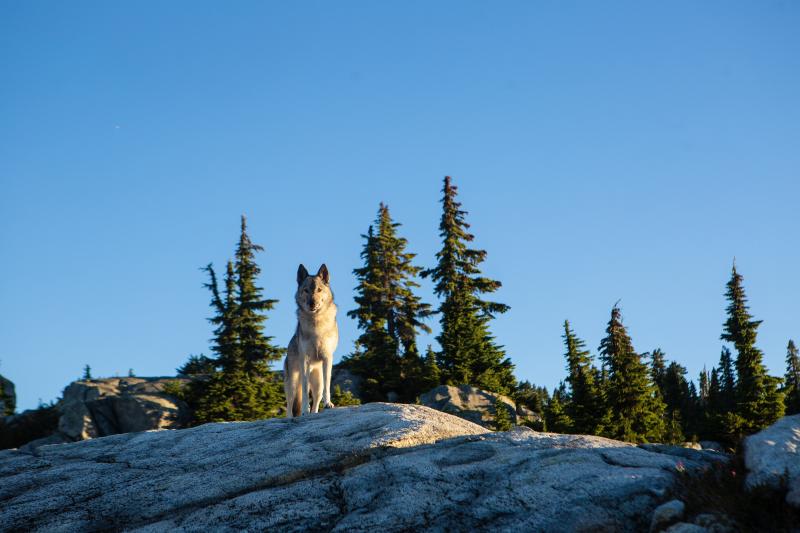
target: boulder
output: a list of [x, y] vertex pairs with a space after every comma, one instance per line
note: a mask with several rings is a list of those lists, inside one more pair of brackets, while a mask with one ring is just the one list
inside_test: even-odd
[[353, 373], [348, 369], [335, 366], [333, 368], [331, 379], [331, 391], [338, 385], [343, 393], [350, 392], [354, 398], [362, 400], [360, 393], [362, 378]]
[[26, 444], [29, 449], [44, 445], [82, 440], [123, 433], [159, 429], [173, 429], [185, 426], [188, 421], [188, 410], [185, 403], [165, 392], [166, 385], [171, 382], [188, 382], [187, 378], [157, 377], [153, 378], [125, 377], [78, 381], [68, 385], [56, 406], [59, 414], [56, 431]]
[[518, 422], [525, 421], [535, 423], [539, 423], [543, 421], [542, 415], [519, 403], [516, 407], [516, 411]]
[[743, 444], [745, 465], [748, 472], [746, 478], [746, 488], [751, 489], [761, 486], [777, 490], [787, 490], [786, 501], [795, 508], [800, 508], [800, 414], [781, 418], [776, 423], [761, 431], [744, 439]]
[[699, 442], [701, 449], [706, 450], [720, 452], [724, 452], [725, 450], [723, 446], [719, 442], [713, 441], [709, 441], [705, 440]]
[[673, 491], [679, 464], [688, 472], [708, 467], [700, 451], [695, 461], [600, 437], [539, 433], [522, 426], [508, 432], [490, 432], [481, 426], [423, 406], [374, 403], [356, 407], [338, 408], [299, 418], [212, 424], [182, 430], [129, 433], [75, 443], [40, 447], [34, 451], [8, 450], [0, 452], [0, 530], [67, 531], [100, 530], [157, 531], [440, 531], [463, 530], [532, 531], [642, 531], [648, 528], [653, 512]]
[[441, 385], [420, 396], [420, 404], [460, 417], [487, 428], [493, 428], [496, 414], [495, 404], [498, 399], [505, 405], [512, 422], [517, 423], [517, 410], [513, 402], [509, 398], [468, 385], [453, 386], [449, 385]]
[[13, 382], [1, 375], [0, 376], [0, 417], [13, 414], [16, 407], [16, 400], [15, 387]]
[[650, 526], [650, 532], [654, 533], [662, 530], [677, 522], [683, 518], [685, 511], [685, 504], [679, 500], [672, 500], [657, 507], [653, 513]]

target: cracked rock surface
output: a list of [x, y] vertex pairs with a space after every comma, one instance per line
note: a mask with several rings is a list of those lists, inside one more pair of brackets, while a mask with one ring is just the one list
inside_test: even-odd
[[473, 423], [423, 406], [375, 403], [357, 407], [333, 409], [298, 419], [275, 419], [257, 422], [210, 424], [191, 429], [124, 434], [68, 444], [41, 447], [31, 452], [12, 450], [0, 452], [0, 530], [76, 531], [81, 530], [174, 531], [266, 530], [275, 531], [347, 531], [470, 530], [489, 528], [494, 531], [646, 531], [653, 510], [667, 499], [677, 471], [698, 469], [717, 459], [713, 453], [682, 449], [678, 457], [671, 447], [647, 449], [599, 437], [538, 433], [522, 427], [506, 433], [492, 433]]
[[745, 464], [749, 472], [746, 479], [747, 487], [752, 488], [762, 485], [776, 490], [781, 489], [787, 490], [786, 502], [800, 510], [800, 414], [783, 417], [771, 426], [759, 432], [744, 439], [744, 452]]

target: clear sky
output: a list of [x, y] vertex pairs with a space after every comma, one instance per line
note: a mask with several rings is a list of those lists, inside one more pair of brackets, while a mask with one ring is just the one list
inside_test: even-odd
[[[484, 272], [504, 282], [496, 298], [512, 306], [492, 327], [523, 378], [552, 388], [565, 375], [560, 326], [566, 317], [595, 353], [613, 305], [618, 299], [637, 350], [661, 347], [694, 375], [718, 360], [725, 303], [723, 295], [735, 255], [755, 317], [764, 320], [758, 339], [771, 373], [783, 375], [787, 339], [800, 340], [800, 214], [800, 3], [791, 1], [549, 2], [107, 2], [5, 1], [0, 8], [0, 372], [16, 383], [22, 410], [52, 399], [90, 363], [95, 375], [171, 375], [190, 353], [208, 352], [210, 307], [201, 267], [211, 261], [220, 268], [233, 253], [241, 213], [249, 217], [252, 239], [267, 249], [260, 257], [265, 295], [280, 299], [266, 326], [279, 343], [287, 343], [294, 329], [293, 283], [299, 261], [314, 269], [327, 262], [340, 310], [341, 340], [336, 359], [349, 351], [358, 330], [344, 312], [353, 308], [353, 269], [358, 265], [361, 239], [382, 201], [387, 202], [420, 265], [431, 265], [438, 247], [441, 177], [453, 175], [480, 247], [489, 251]], [[421, 292], [432, 302], [429, 282]]]

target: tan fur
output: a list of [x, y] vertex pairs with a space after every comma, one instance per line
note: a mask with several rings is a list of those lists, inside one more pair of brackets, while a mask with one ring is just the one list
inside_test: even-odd
[[336, 320], [337, 310], [330, 287], [327, 267], [323, 264], [317, 274], [313, 276], [309, 275], [304, 266], [300, 265], [297, 275], [298, 287], [295, 297], [298, 321], [296, 331], [289, 344], [284, 365], [284, 385], [287, 402], [287, 417], [298, 416], [309, 413], [309, 404], [311, 400], [311, 412], [318, 412], [320, 401], [324, 401], [325, 408], [333, 408], [330, 397], [330, 389], [333, 355], [338, 343], [338, 328]]

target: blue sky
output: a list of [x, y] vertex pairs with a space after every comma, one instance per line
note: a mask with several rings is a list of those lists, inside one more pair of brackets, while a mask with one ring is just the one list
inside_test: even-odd
[[[517, 376], [552, 388], [564, 375], [560, 326], [566, 317], [595, 353], [613, 305], [618, 299], [637, 350], [661, 348], [695, 374], [718, 360], [725, 303], [723, 295], [733, 256], [744, 276], [753, 314], [764, 321], [758, 339], [771, 373], [783, 375], [787, 339], [800, 339], [798, 213], [800, 142], [800, 4], [793, 2], [234, 2], [63, 3], [42, 1], [0, 4], [0, 251], [0, 372], [17, 383], [20, 409], [56, 398], [87, 362], [97, 375], [171, 375], [189, 353], [209, 352], [208, 296], [200, 267], [211, 261], [221, 267], [234, 250], [240, 214], [248, 214], [252, 238], [267, 248], [260, 258], [266, 295], [280, 299], [266, 326], [279, 343], [287, 343], [294, 328], [292, 295], [297, 264], [328, 264], [340, 309], [341, 340], [336, 359], [349, 351], [358, 330], [343, 313], [351, 308], [361, 240], [381, 201], [388, 203], [420, 265], [430, 265], [439, 246], [437, 231], [442, 176], [453, 175], [480, 247], [489, 251], [484, 272], [504, 282], [497, 298], [513, 307], [492, 328], [517, 366]], [[423, 296], [433, 302], [429, 283], [423, 282]]]

